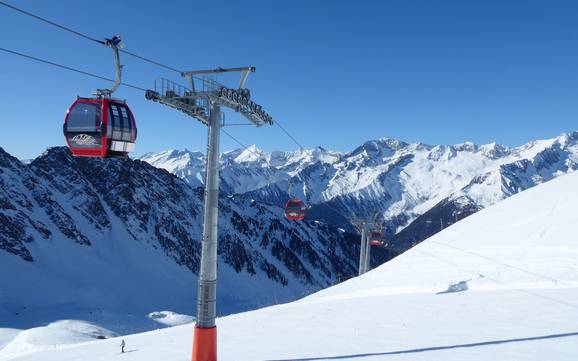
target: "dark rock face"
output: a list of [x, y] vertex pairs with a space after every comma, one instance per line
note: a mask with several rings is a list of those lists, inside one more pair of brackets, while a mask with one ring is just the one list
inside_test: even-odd
[[[72, 243], [89, 248], [104, 237], [130, 237], [137, 247], [150, 247], [162, 250], [170, 260], [189, 269], [193, 273], [198, 273], [202, 233], [202, 214], [203, 188], [191, 188], [188, 183], [169, 173], [137, 160], [73, 158], [66, 148], [51, 148], [27, 166], [0, 149], [0, 251], [7, 252], [27, 262], [34, 262], [38, 256], [31, 246], [38, 242]], [[328, 286], [356, 274], [359, 250], [359, 242], [356, 235], [317, 221], [290, 222], [283, 218], [281, 208], [254, 202], [246, 197], [232, 198], [222, 196], [220, 200], [219, 241], [219, 266], [249, 277], [262, 277], [279, 286], [312, 291]], [[381, 263], [389, 258], [386, 253], [374, 256], [374, 262]]]
[[45, 239], [52, 234], [43, 223], [33, 220], [29, 216], [39, 204], [47, 204], [51, 215], [59, 211], [51, 202], [50, 193], [38, 183], [29, 170], [17, 159], [11, 156], [0, 148], [0, 250], [16, 255], [29, 262], [34, 260], [26, 245], [34, 240], [34, 236]]
[[2, 250], [11, 253], [20, 257], [24, 260], [30, 262], [34, 260], [25, 245], [25, 243], [29, 243], [33, 241], [32, 237], [25, 232], [25, 228], [26, 220], [23, 220], [16, 217], [11, 218], [3, 214], [0, 214], [0, 223], [3, 229], [0, 235], [0, 250]]
[[391, 250], [398, 253], [402, 253], [445, 228], [474, 213], [482, 209], [476, 203], [464, 196], [454, 199], [445, 199], [417, 218], [408, 226], [391, 238], [390, 245]]

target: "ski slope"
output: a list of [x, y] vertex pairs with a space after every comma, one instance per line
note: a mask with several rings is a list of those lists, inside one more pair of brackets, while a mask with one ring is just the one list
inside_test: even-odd
[[[228, 361], [305, 360], [569, 360], [578, 360], [578, 195], [578, 171], [558, 178], [516, 195], [459, 222], [390, 262], [368, 273], [295, 302], [218, 319], [219, 335], [219, 359]], [[120, 355], [120, 339], [115, 338], [53, 348], [40, 348], [23, 332], [0, 353], [0, 360], [37, 361], [107, 360], [142, 361], [190, 361], [192, 330], [191, 324], [125, 337], [128, 353]]]

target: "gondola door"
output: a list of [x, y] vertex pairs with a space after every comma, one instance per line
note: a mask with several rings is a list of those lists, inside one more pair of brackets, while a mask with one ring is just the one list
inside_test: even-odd
[[99, 99], [92, 99], [78, 98], [69, 109], [66, 116], [63, 129], [67, 144], [74, 156], [99, 157], [106, 157], [106, 116], [107, 108], [102, 106], [103, 102]]

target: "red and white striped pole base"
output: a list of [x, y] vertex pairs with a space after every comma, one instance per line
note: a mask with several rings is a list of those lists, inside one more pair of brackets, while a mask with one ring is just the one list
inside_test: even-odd
[[216, 326], [208, 328], [201, 328], [195, 325], [193, 347], [192, 361], [217, 361], [217, 328]]

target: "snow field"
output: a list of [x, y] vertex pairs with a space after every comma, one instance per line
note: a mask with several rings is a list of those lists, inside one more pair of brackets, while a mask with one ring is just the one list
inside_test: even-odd
[[[459, 222], [390, 262], [368, 273], [295, 302], [219, 318], [219, 359], [224, 361], [307, 360], [515, 360], [578, 360], [578, 240], [576, 225], [578, 221], [578, 173], [572, 173], [514, 196]], [[118, 355], [120, 339], [96, 341], [74, 346], [9, 355], [0, 351], [0, 360], [43, 361], [99, 360], [182, 361], [190, 359], [192, 324], [125, 337], [130, 353]]]

